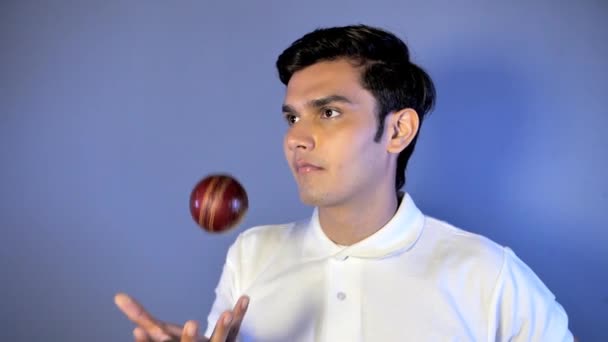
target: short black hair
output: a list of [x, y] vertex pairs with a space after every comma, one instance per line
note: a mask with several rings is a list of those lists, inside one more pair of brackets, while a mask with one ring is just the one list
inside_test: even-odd
[[[420, 67], [410, 61], [410, 53], [406, 44], [394, 34], [382, 29], [366, 25], [351, 25], [339, 27], [319, 28], [302, 36], [281, 53], [277, 60], [276, 65], [281, 82], [286, 86], [295, 72], [319, 62], [342, 59], [346, 59], [362, 68], [361, 79], [361, 86], [369, 91], [376, 98], [378, 127], [374, 140], [378, 142], [381, 138], [384, 130], [384, 120], [389, 113], [408, 108], [414, 109], [417, 113], [421, 125], [424, 117], [434, 108], [436, 94], [435, 87], [429, 75]], [[398, 157], [395, 184], [397, 192], [405, 183], [405, 169], [415, 147], [418, 136], [418, 133]]]

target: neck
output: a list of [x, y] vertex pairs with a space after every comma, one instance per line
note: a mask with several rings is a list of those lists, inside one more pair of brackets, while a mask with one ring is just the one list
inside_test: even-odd
[[391, 191], [376, 191], [376, 193], [366, 196], [360, 196], [360, 200], [352, 200], [347, 203], [330, 207], [319, 207], [319, 219], [322, 229], [329, 239], [337, 244], [347, 246], [354, 244], [370, 236], [382, 228], [394, 215], [398, 207], [398, 198], [393, 187]]

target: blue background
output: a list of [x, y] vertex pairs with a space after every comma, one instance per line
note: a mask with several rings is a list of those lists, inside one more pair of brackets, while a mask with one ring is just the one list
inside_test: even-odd
[[[413, 60], [426, 68], [438, 85], [438, 107], [423, 125], [420, 140], [408, 172], [407, 189], [424, 212], [509, 246], [543, 279], [570, 315], [572, 330], [585, 341], [608, 341], [608, 231], [607, 131], [608, 85], [608, 3], [604, 1], [375, 1], [87, 1], [4, 1], [0, 5], [0, 218], [1, 229], [0, 340], [37, 341], [130, 341], [132, 325], [113, 305], [113, 294], [121, 290], [132, 294], [162, 319], [180, 323], [193, 318], [204, 322], [228, 246], [241, 231], [254, 225], [285, 222], [308, 216], [312, 209], [301, 204], [282, 152], [282, 138], [286, 128], [280, 110], [284, 90], [273, 67], [277, 55], [295, 39], [316, 27], [358, 23], [377, 25], [393, 31], [410, 44]], [[197, 228], [189, 214], [188, 201], [193, 184], [212, 171], [233, 173], [247, 189], [251, 205], [246, 220], [236, 229], [224, 235], [207, 235]]]

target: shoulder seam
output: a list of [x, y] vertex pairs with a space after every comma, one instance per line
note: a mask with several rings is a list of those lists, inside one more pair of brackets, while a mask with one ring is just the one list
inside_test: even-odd
[[501, 246], [502, 256], [502, 261], [500, 270], [494, 282], [494, 286], [493, 288], [490, 303], [489, 301], [488, 313], [494, 313], [494, 315], [489, 315], [487, 322], [487, 327], [488, 341], [491, 341], [495, 339], [495, 334], [493, 339], [492, 337], [492, 332], [490, 328], [493, 326], [496, 329], [494, 322], [496, 321], [496, 303], [498, 299], [497, 297], [498, 295], [497, 291], [499, 286], [500, 279], [503, 277], [506, 266], [507, 258], [505, 246]]

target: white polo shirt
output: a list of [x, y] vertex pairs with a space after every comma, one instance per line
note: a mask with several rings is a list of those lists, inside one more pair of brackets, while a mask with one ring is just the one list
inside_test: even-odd
[[316, 208], [309, 220], [285, 224], [254, 227], [241, 233], [230, 248], [216, 292], [216, 298], [208, 318], [207, 337], [211, 334], [220, 314], [233, 308], [240, 295], [248, 294], [251, 301], [240, 331], [240, 341], [332, 341], [383, 341], [573, 341], [566, 313], [547, 287], [509, 248], [500, 246], [485, 237], [467, 232], [425, 215], [417, 208], [409, 194], [404, 194], [396, 214], [383, 228], [363, 241], [348, 247], [338, 246], [326, 237], [320, 226]]

